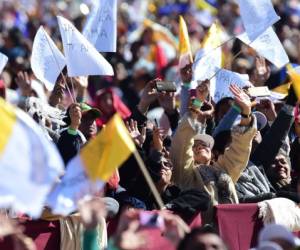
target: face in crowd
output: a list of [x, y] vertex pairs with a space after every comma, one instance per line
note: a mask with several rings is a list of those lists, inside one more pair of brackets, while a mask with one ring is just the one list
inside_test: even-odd
[[268, 177], [269, 177], [271, 182], [274, 183], [276, 183], [280, 185], [287, 185], [291, 183], [291, 170], [290, 165], [288, 161], [287, 157], [282, 154], [278, 154], [267, 172]]
[[97, 132], [97, 124], [96, 126], [95, 116], [93, 112], [89, 111], [85, 112], [83, 112], [82, 115], [81, 123], [79, 127], [79, 130], [83, 133], [87, 140], [96, 136]]
[[211, 151], [210, 145], [207, 143], [203, 141], [199, 140], [195, 140], [194, 142], [193, 149], [194, 157], [194, 161], [198, 164], [204, 164], [209, 165], [212, 156]]

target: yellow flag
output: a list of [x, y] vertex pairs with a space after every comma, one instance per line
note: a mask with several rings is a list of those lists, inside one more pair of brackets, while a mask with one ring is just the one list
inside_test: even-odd
[[293, 68], [291, 64], [289, 64], [285, 67], [287, 67], [288, 73], [292, 82], [292, 85], [294, 89], [296, 95], [299, 101], [300, 99], [300, 74]]
[[186, 66], [188, 64], [192, 63], [193, 61], [191, 49], [188, 32], [187, 26], [182, 16], [180, 16], [179, 19], [179, 53], [180, 57], [179, 60], [179, 64], [180, 68], [182, 68]]
[[107, 181], [118, 167], [120, 167], [136, 149], [131, 137], [121, 118], [118, 114], [115, 114], [97, 136], [88, 143], [81, 151], [80, 156], [84, 166], [89, 176], [92, 180], [101, 179], [99, 180]]
[[212, 15], [216, 15], [218, 11], [215, 7], [208, 3], [204, 0], [196, 0], [195, 5], [196, 3], [196, 7], [202, 10], [206, 10], [210, 12]]
[[15, 122], [16, 124], [17, 117], [14, 110], [12, 106], [7, 103], [1, 98], [0, 99], [0, 147], [0, 157], [9, 142], [9, 141], [14, 128]]
[[214, 22], [210, 28], [207, 34], [204, 39], [203, 43], [202, 44], [202, 48], [209, 49], [214, 49], [220, 46], [221, 45], [222, 33], [223, 33], [221, 25], [217, 22]]
[[281, 94], [288, 95], [288, 92], [290, 87], [292, 83], [290, 82], [287, 83], [282, 85], [281, 85], [271, 90], [273, 91]]

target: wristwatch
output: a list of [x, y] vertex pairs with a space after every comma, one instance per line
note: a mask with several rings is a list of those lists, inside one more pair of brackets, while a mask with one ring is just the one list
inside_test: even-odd
[[251, 113], [252, 115], [251, 111], [248, 115], [242, 113], [240, 114], [242, 118], [246, 118], [246, 119], [251, 117]]

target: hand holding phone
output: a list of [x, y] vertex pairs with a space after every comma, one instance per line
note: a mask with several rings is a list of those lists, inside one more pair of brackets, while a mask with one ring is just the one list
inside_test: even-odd
[[140, 224], [141, 226], [150, 227], [158, 228], [163, 229], [164, 227], [164, 220], [158, 213], [154, 213], [146, 211], [141, 211], [139, 215], [140, 219]]
[[157, 81], [156, 84], [156, 90], [159, 92], [176, 92], [177, 90], [175, 82], [167, 81]]

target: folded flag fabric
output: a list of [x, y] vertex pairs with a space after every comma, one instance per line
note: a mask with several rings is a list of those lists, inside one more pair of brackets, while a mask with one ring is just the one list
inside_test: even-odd
[[136, 149], [134, 144], [119, 114], [115, 114], [97, 136], [93, 139], [81, 150], [80, 154], [73, 158], [68, 165], [66, 173], [63, 177], [61, 182], [48, 197], [48, 204], [52, 209], [54, 213], [66, 215], [76, 210], [77, 206], [77, 201], [81, 198], [87, 195], [92, 195], [100, 191], [118, 167], [122, 165], [127, 159]]
[[10, 208], [17, 212], [25, 213], [35, 218], [39, 217], [41, 213], [48, 194], [60, 175], [62, 175], [64, 167], [61, 157], [53, 143], [48, 141], [42, 129], [35, 122], [32, 118], [22, 111], [13, 107], [0, 98], [0, 115], [1, 119], [0, 126], [0, 173], [1, 177], [0, 190], [0, 208]]
[[191, 49], [188, 32], [187, 26], [185, 21], [183, 17], [181, 15], [179, 18], [179, 68], [183, 68], [187, 65], [193, 62], [192, 54]]
[[196, 7], [202, 10], [209, 11], [212, 15], [216, 15], [218, 13], [218, 9], [216, 8], [208, 2], [204, 0], [196, 0], [195, 3]]
[[118, 114], [115, 114], [107, 124], [95, 138], [87, 146], [83, 148], [80, 154], [83, 164], [91, 180], [100, 180], [107, 181], [111, 177], [114, 172], [122, 163], [128, 159], [131, 154], [135, 151], [135, 145], [132, 140], [130, 135], [121, 118]]
[[293, 65], [288, 64], [287, 66], [288, 72], [289, 75], [296, 95], [298, 99], [299, 101], [300, 99], [300, 73], [298, 73], [299, 71], [296, 67], [295, 69], [291, 66]]
[[113, 67], [96, 49], [75, 27], [70, 21], [61, 16], [57, 16], [58, 23], [61, 35], [68, 72], [68, 76], [73, 77], [77, 76], [100, 75], [107, 75], [111, 76], [114, 75]]
[[201, 49], [197, 52], [195, 60], [193, 67], [193, 76], [194, 80], [202, 80], [209, 79], [215, 75], [217, 71], [222, 65], [222, 50], [221, 46], [222, 36], [222, 27], [218, 22], [214, 22], [210, 28], [202, 44]]

